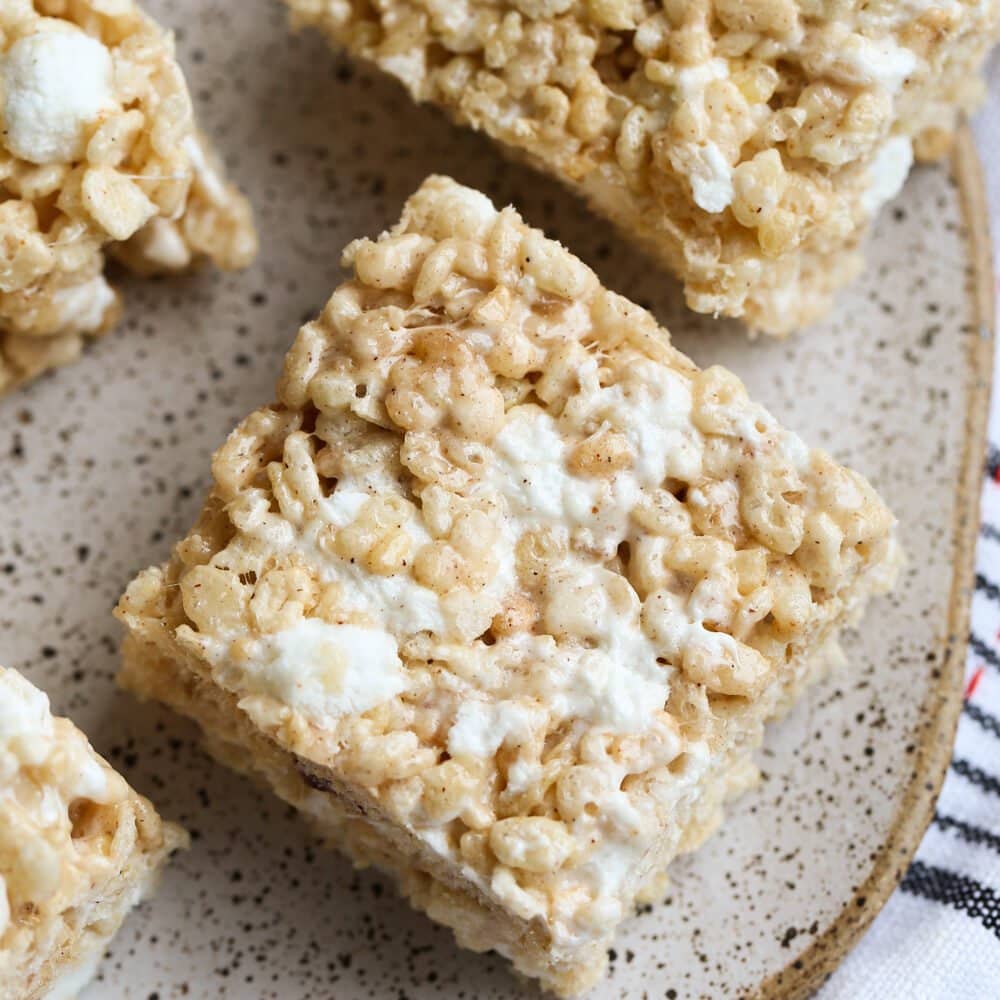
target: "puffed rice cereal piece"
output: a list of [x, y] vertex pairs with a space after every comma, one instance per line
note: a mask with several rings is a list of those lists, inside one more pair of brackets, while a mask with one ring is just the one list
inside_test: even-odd
[[697, 312], [742, 317], [751, 329], [782, 336], [815, 320], [828, 311], [835, 292], [863, 266], [859, 245], [878, 209], [900, 191], [914, 158], [935, 158], [946, 152], [958, 115], [976, 105], [983, 89], [979, 71], [989, 46], [1000, 38], [1000, 0], [840, 0], [833, 4], [810, 0], [461, 0], [286, 0], [296, 26], [316, 26], [333, 43], [400, 80], [415, 100], [432, 102], [569, 185], [664, 263], [684, 284], [687, 304]]
[[180, 828], [162, 821], [149, 801], [137, 794], [90, 746], [85, 736], [68, 719], [52, 717], [47, 697], [17, 672], [0, 667], [0, 997], [24, 1000], [75, 996], [92, 976], [106, 948], [129, 911], [151, 892], [168, 855], [187, 844], [187, 836]]
[[285, 362], [276, 404], [251, 413], [214, 456], [213, 487], [200, 520], [166, 565], [145, 571], [130, 585], [116, 612], [127, 627], [123, 684], [197, 719], [219, 757], [262, 778], [359, 863], [375, 863], [396, 875], [406, 895], [472, 948], [493, 948], [561, 994], [579, 992], [599, 978], [614, 931], [646, 884], [717, 825], [722, 803], [744, 780], [765, 721], [798, 695], [842, 625], [891, 582], [897, 559], [893, 518], [867, 481], [780, 427], [733, 375], [715, 366], [702, 371], [677, 351], [649, 313], [604, 288], [582, 261], [479, 193], [434, 176], [409, 200], [399, 224], [376, 240], [358, 239], [344, 253], [355, 274], [302, 329]]
[[256, 253], [257, 243], [248, 202], [226, 179], [204, 136], [197, 131], [185, 80], [174, 56], [173, 39], [131, 0], [8, 0], [0, 5], [0, 387], [0, 393], [78, 356], [87, 338], [104, 334], [120, 317], [120, 298], [103, 274], [109, 253], [140, 274], [180, 271], [204, 256], [225, 269], [245, 267]]

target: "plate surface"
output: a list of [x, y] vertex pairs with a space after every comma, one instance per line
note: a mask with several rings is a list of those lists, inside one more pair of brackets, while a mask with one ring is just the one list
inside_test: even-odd
[[738, 329], [685, 315], [675, 287], [558, 186], [501, 160], [487, 142], [410, 103], [398, 88], [331, 55], [316, 36], [289, 37], [280, 8], [270, 0], [156, 0], [152, 12], [174, 27], [200, 115], [256, 204], [264, 247], [257, 266], [239, 277], [208, 273], [160, 284], [126, 280], [127, 320], [81, 362], [0, 403], [0, 662], [23, 669], [138, 788], [195, 833], [192, 850], [174, 863], [155, 902], [130, 919], [87, 997], [146, 998], [511, 998], [528, 993], [497, 958], [458, 951], [448, 933], [408, 910], [376, 873], [355, 874], [338, 856], [322, 850], [285, 806], [203, 757], [191, 728], [165, 711], [137, 704], [114, 688], [119, 632], [109, 610], [135, 571], [162, 558], [195, 516], [208, 481], [208, 456], [243, 414], [270, 398], [282, 357], [301, 321], [317, 311], [341, 277], [338, 254], [348, 239], [383, 229], [428, 172], [446, 172], [516, 206], [593, 265], [607, 285], [649, 305], [699, 363], [721, 362], [737, 371], [782, 421], [868, 475], [898, 513], [910, 559], [895, 598], [879, 602], [846, 646], [850, 664], [815, 691], [773, 733], [760, 757], [768, 781], [733, 807], [728, 825], [700, 853], [676, 866], [670, 897], [627, 923], [599, 997], [799, 996], [832, 967], [881, 905], [921, 837], [945, 768], [959, 703], [972, 546], [992, 345], [986, 308], [984, 212], [971, 211], [972, 233], [963, 224], [962, 196], [978, 198], [973, 153], [957, 161], [961, 185], [943, 168], [919, 170], [882, 218], [870, 248], [870, 267], [826, 324], [786, 343], [749, 343]]

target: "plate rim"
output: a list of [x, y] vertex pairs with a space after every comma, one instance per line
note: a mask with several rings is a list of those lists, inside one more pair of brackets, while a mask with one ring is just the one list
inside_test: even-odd
[[993, 258], [984, 174], [971, 129], [965, 122], [958, 129], [949, 162], [965, 225], [971, 283], [969, 291], [976, 332], [967, 336], [968, 388], [960, 470], [952, 528], [955, 550], [944, 634], [937, 646], [938, 664], [935, 682], [919, 711], [916, 758], [908, 783], [900, 795], [894, 818], [868, 875], [827, 928], [781, 970], [768, 976], [750, 993], [754, 1000], [801, 1000], [810, 996], [833, 974], [867, 930], [902, 879], [929, 826], [951, 760], [963, 698], [976, 546], [979, 533], [983, 459], [986, 451], [995, 346], [996, 308], [993, 292]]

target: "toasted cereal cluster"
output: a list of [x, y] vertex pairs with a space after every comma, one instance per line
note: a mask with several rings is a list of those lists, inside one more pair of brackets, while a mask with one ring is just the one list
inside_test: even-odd
[[[135, 904], [153, 869], [186, 839], [178, 828], [162, 824], [151, 804], [139, 796], [92, 750], [84, 735], [65, 719], [51, 717], [47, 697], [16, 672], [0, 668], [0, 996], [32, 998], [45, 995], [54, 978], [81, 959], [97, 958], [127, 910]], [[132, 882], [124, 888], [117, 883], [131, 874]]]
[[0, 392], [78, 356], [85, 336], [104, 333], [120, 315], [119, 298], [104, 276], [106, 250], [140, 273], [180, 270], [202, 255], [229, 269], [247, 265], [257, 250], [248, 202], [223, 179], [221, 168], [195, 127], [186, 83], [174, 56], [172, 38], [129, 0], [9, 0], [0, 5], [0, 192]]
[[1000, 0], [947, 0], [913, 3], [879, 0], [568, 0], [382, 0], [361, 4], [338, 0], [287, 0], [296, 23], [317, 25], [335, 42], [401, 80], [416, 99], [435, 102], [572, 185], [600, 211], [639, 238], [684, 281], [688, 305], [700, 312], [742, 316], [755, 329], [782, 335], [824, 314], [834, 290], [852, 277], [862, 263], [855, 249], [875, 213], [903, 184], [914, 155], [936, 158], [947, 149], [958, 112], [974, 105], [983, 91], [978, 72], [988, 47], [1000, 36]]
[[647, 312], [600, 286], [594, 274], [568, 251], [478, 193], [439, 176], [425, 181], [390, 234], [351, 243], [344, 255], [356, 274], [301, 331], [287, 358], [277, 403], [248, 416], [214, 457], [214, 485], [201, 519], [166, 567], [150, 569], [133, 582], [117, 611], [138, 641], [130, 670], [155, 672], [158, 658], [231, 695], [250, 724], [308, 766], [316, 764], [398, 826], [414, 832], [513, 916], [543, 921], [555, 948], [606, 939], [646, 879], [696, 835], [698, 795], [724, 783], [761, 734], [762, 724], [805, 682], [812, 660], [844, 620], [891, 581], [896, 558], [892, 516], [865, 480], [787, 432], [721, 367], [697, 370]]

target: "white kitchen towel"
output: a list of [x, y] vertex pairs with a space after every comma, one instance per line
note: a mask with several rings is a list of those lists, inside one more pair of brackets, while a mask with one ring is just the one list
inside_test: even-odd
[[[816, 1000], [1000, 1000], [1000, 393], [994, 392], [982, 495], [982, 523], [978, 549], [964, 705], [953, 758], [933, 820], [906, 876], [866, 935], [818, 995]], [[989, 99], [974, 124], [986, 174], [995, 244], [1000, 238], [1000, 52], [989, 65]], [[995, 370], [994, 387], [1000, 383]]]

